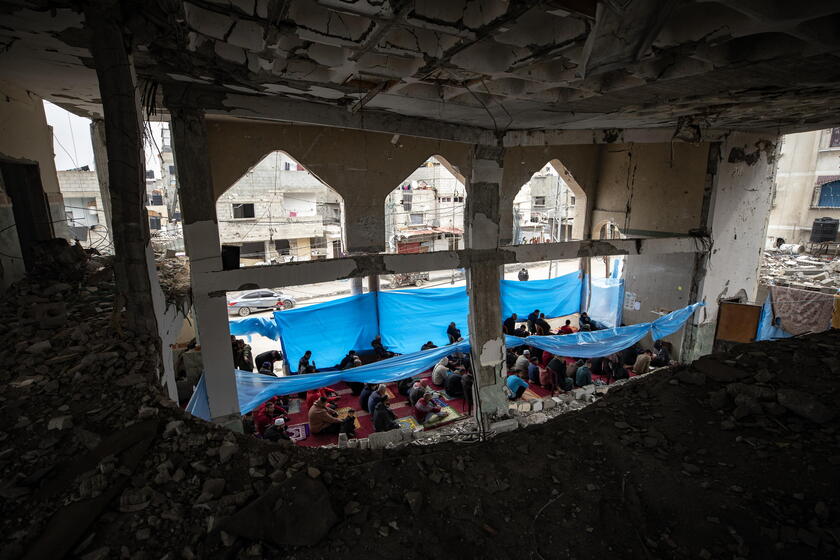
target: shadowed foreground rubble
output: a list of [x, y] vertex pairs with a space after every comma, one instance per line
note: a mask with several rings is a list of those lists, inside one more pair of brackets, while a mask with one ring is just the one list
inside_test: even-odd
[[[58, 558], [65, 554], [87, 558], [447, 558], [451, 557], [524, 558], [836, 558], [840, 549], [840, 435], [835, 426], [840, 370], [840, 335], [837, 331], [779, 342], [744, 345], [725, 355], [704, 358], [688, 368], [661, 372], [614, 389], [594, 405], [483, 443], [452, 443], [387, 450], [317, 450], [267, 444], [188, 417], [149, 386], [151, 342], [115, 332], [109, 311], [113, 285], [88, 275], [88, 283], [22, 283], [4, 296], [0, 318], [6, 332], [0, 393], [1, 557]], [[50, 302], [66, 304], [68, 317], [34, 318]]]

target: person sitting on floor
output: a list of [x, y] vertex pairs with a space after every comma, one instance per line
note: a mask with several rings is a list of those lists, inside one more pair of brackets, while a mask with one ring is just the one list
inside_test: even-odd
[[517, 315], [518, 314], [514, 313], [503, 321], [503, 333], [512, 335], [516, 329]]
[[524, 379], [526, 375], [525, 373], [515, 371], [509, 374], [505, 381], [506, 387], [509, 391], [508, 400], [516, 400], [520, 398], [528, 388], [528, 382]]
[[247, 413], [241, 417], [241, 419], [243, 426], [243, 433], [250, 435], [256, 435], [256, 429], [254, 421], [253, 411]]
[[603, 369], [604, 361], [604, 357], [595, 357], [590, 360], [591, 362], [591, 371], [592, 375], [597, 375], [604, 376], [604, 367]]
[[566, 365], [566, 376], [574, 382], [579, 363], [582, 364], [582, 360], [578, 360]]
[[540, 368], [536, 356], [529, 356], [528, 373], [528, 379], [530, 383], [540, 384]]
[[639, 354], [633, 366], [633, 373], [637, 375], [641, 375], [646, 374], [649, 370], [651, 364], [652, 358], [652, 354], [651, 350], [645, 350], [643, 353]]
[[573, 334], [574, 332], [573, 328], [571, 326], [571, 322], [570, 320], [566, 320], [564, 325], [563, 326], [559, 328], [558, 333], [562, 335]]
[[271, 373], [273, 376], [274, 367], [274, 363], [283, 359], [283, 356], [281, 352], [277, 350], [271, 350], [258, 354], [255, 359], [255, 363], [262, 368], [266, 362], [270, 362], [271, 366]]
[[520, 325], [513, 331], [512, 335], [517, 337], [524, 338], [530, 335], [525, 325]]
[[421, 351], [424, 351], [430, 349], [437, 348], [437, 344], [436, 346], [431, 340], [429, 341], [428, 341], [421, 347]]
[[283, 440], [292, 441], [286, 429], [284, 418], [276, 418], [273, 424], [266, 428], [262, 438], [272, 442], [276, 442]]
[[575, 385], [578, 387], [583, 387], [592, 384], [591, 369], [591, 361], [582, 362], [584, 361], [579, 359], [575, 377]]
[[514, 365], [513, 370], [523, 373], [527, 375], [530, 364], [530, 354], [529, 350], [523, 350], [517, 355], [516, 361]]
[[355, 438], [356, 436], [355, 429], [356, 431], [355, 420], [355, 409], [349, 408], [340, 429], [340, 433], [346, 433], [348, 438]]
[[456, 372], [452, 372], [446, 379], [444, 385], [446, 393], [453, 398], [461, 398], [464, 396], [463, 381], [463, 374]]
[[343, 421], [339, 419], [336, 412], [328, 408], [326, 398], [320, 397], [315, 402], [308, 412], [308, 416], [311, 434], [339, 434], [342, 427]]
[[416, 381], [409, 392], [409, 402], [413, 407], [422, 396], [424, 394], [429, 391], [428, 384], [428, 380], [424, 379]]
[[371, 345], [379, 360], [386, 359], [394, 356], [396, 354], [390, 351], [385, 348], [381, 341], [381, 336], [377, 335], [371, 342]]
[[457, 327], [455, 322], [451, 322], [446, 330], [450, 345], [451, 344], [458, 341], [462, 339], [461, 331]]
[[315, 362], [309, 363], [312, 356], [312, 352], [308, 349], [301, 358], [300, 358], [297, 371], [297, 374], [309, 373], [309, 367], [315, 368]]
[[555, 378], [553, 372], [546, 367], [542, 365], [538, 365], [539, 369], [539, 385], [545, 389], [552, 392], [556, 389]]
[[411, 376], [406, 378], [398, 381], [397, 386], [398, 393], [404, 396], [408, 397], [410, 392], [414, 385], [417, 380]]
[[418, 421], [422, 424], [426, 424], [432, 422], [442, 420], [445, 415], [441, 413], [441, 407], [438, 406], [432, 398], [432, 394], [426, 393], [418, 400], [414, 408], [415, 416]]
[[560, 356], [554, 356], [552, 360], [549, 362], [548, 369], [551, 371], [555, 390], [560, 391], [569, 391], [573, 389], [573, 378], [570, 377], [567, 370], [567, 364], [564, 358]]
[[261, 436], [269, 425], [273, 424], [276, 418], [282, 416], [276, 409], [275, 403], [272, 401], [267, 401], [258, 407], [254, 416], [254, 425], [256, 434]]
[[545, 317], [545, 313], [540, 313], [539, 317], [535, 320], [536, 332], [537, 335], [547, 335], [551, 334], [551, 327]]
[[385, 384], [379, 384], [374, 391], [370, 396], [368, 402], [368, 411], [372, 414], [380, 400], [387, 394], [387, 389]]
[[376, 384], [365, 384], [359, 395], [359, 404], [361, 409], [369, 413], [368, 406], [369, 398], [376, 388]]
[[513, 349], [508, 348], [506, 351], [506, 356], [505, 360], [506, 362], [506, 366], [508, 370], [512, 370], [515, 364], [518, 357], [516, 353]]
[[552, 353], [546, 350], [544, 350], [540, 356], [540, 363], [543, 367], [547, 367], [548, 364], [552, 359], [554, 357]]
[[653, 356], [651, 362], [651, 366], [656, 367], [661, 367], [670, 365], [670, 355], [667, 346], [667, 344], [660, 340], [656, 340], [654, 344]]
[[389, 399], [386, 394], [378, 403], [373, 413], [373, 424], [376, 432], [382, 432], [401, 428], [399, 424], [396, 420], [396, 416], [389, 406]]
[[341, 371], [353, 367], [354, 360], [357, 355], [354, 350], [350, 350], [342, 359], [338, 367]]
[[444, 386], [446, 379], [452, 372], [450, 368], [450, 362], [448, 357], [444, 357], [436, 363], [433, 369], [431, 378], [434, 385], [440, 386]]
[[637, 341], [631, 346], [620, 351], [621, 364], [625, 366], [633, 366], [639, 354], [643, 353]]

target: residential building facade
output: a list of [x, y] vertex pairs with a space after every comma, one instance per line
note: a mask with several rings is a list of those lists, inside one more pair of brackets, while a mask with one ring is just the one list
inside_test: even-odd
[[840, 127], [783, 136], [775, 179], [775, 189], [772, 209], [770, 214], [767, 234], [768, 246], [776, 245], [778, 238], [787, 243], [803, 244], [810, 242], [814, 221], [821, 218], [840, 219]]
[[514, 199], [514, 242], [518, 244], [565, 241], [572, 238], [576, 201], [573, 193], [551, 165], [548, 165], [533, 175], [529, 182], [524, 185]]
[[386, 239], [389, 252], [412, 253], [464, 249], [463, 225], [466, 190], [463, 182], [439, 160], [432, 157], [411, 174], [403, 183], [390, 193], [385, 202]]
[[269, 155], [252, 168], [218, 199], [216, 207], [222, 245], [234, 245], [240, 247], [240, 261], [245, 265], [263, 262], [283, 262], [334, 258], [342, 255], [341, 228], [342, 198], [287, 155], [278, 151]]

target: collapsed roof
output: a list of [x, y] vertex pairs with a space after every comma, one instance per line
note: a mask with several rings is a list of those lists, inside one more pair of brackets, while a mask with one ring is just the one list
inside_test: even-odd
[[[835, 125], [840, 101], [840, 3], [830, 0], [793, 3], [780, 0], [699, 1], [549, 0], [538, 2], [515, 0], [292, 0], [273, 2], [266, 0], [172, 0], [157, 2], [119, 2], [133, 48], [138, 76], [152, 84], [180, 83], [203, 91], [202, 102], [209, 111], [259, 117], [278, 116], [265, 108], [281, 102], [291, 118], [296, 103], [314, 104], [325, 111], [362, 112], [414, 117], [492, 130], [628, 128], [700, 126], [713, 128], [803, 130]], [[0, 75], [79, 114], [101, 115], [101, 104], [83, 16], [69, 1], [1, 1]]]

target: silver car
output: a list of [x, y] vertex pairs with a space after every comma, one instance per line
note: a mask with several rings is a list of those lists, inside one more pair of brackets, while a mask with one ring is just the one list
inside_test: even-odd
[[296, 303], [294, 297], [277, 290], [263, 289], [260, 289], [243, 292], [234, 298], [228, 298], [228, 313], [231, 315], [238, 315], [245, 318], [253, 312], [267, 310], [281, 310], [293, 308]]

